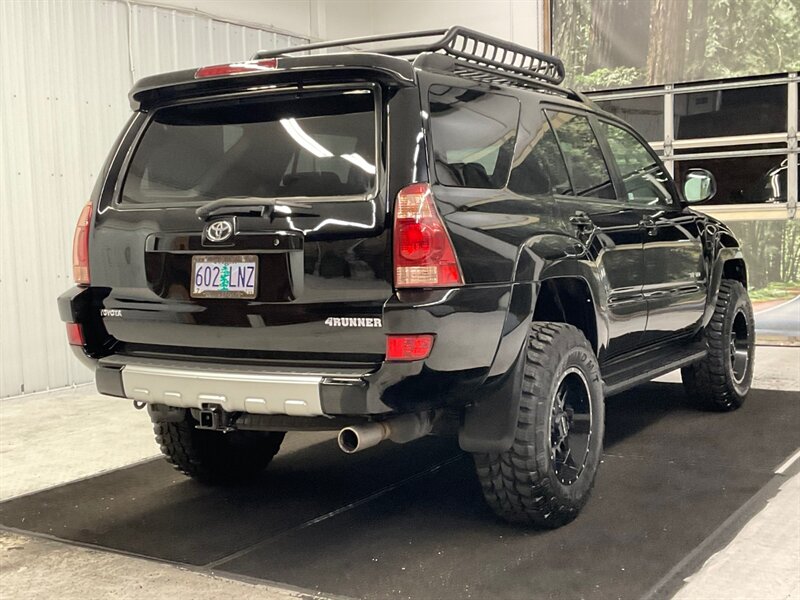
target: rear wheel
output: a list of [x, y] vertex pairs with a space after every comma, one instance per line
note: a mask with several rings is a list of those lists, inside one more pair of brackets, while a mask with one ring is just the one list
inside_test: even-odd
[[158, 421], [154, 423], [156, 439], [164, 456], [177, 470], [199, 481], [212, 484], [228, 484], [241, 483], [253, 478], [263, 471], [278, 451], [285, 434], [284, 432], [235, 431], [226, 433], [210, 430], [196, 429], [197, 423], [188, 410], [183, 421], [174, 422]]
[[708, 354], [704, 359], [681, 370], [685, 390], [698, 406], [707, 410], [726, 411], [735, 410], [742, 405], [751, 386], [754, 362], [754, 324], [752, 308], [746, 289], [740, 282], [733, 280], [722, 280], [720, 287], [714, 313], [704, 333]]
[[518, 420], [513, 448], [503, 453], [474, 455], [477, 472], [486, 500], [495, 513], [509, 522], [527, 523], [546, 528], [556, 528], [573, 520], [588, 499], [601, 457], [604, 426], [603, 390], [598, 365], [591, 346], [581, 332], [573, 326], [560, 323], [533, 322], [529, 338]]

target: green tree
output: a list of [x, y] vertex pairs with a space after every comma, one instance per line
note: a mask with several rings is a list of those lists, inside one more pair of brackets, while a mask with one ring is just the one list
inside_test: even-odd
[[651, 38], [647, 58], [647, 83], [651, 84], [675, 81], [679, 81], [685, 78], [686, 30], [688, 15], [688, 2], [681, 0], [654, 0], [650, 14], [649, 30]]
[[559, 0], [554, 2], [554, 49], [564, 60], [569, 84], [589, 89], [719, 78], [800, 70], [800, 0]]

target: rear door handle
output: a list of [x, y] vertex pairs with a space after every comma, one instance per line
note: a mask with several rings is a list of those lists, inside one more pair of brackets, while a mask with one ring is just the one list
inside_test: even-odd
[[649, 218], [646, 218], [640, 221], [640, 226], [646, 230], [649, 236], [657, 236], [657, 229], [658, 225], [655, 221]]

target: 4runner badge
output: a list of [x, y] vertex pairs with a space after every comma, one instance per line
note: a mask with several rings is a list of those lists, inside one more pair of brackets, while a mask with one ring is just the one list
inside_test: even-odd
[[328, 317], [324, 322], [326, 326], [337, 327], [382, 327], [382, 319], [380, 318], [343, 317]]

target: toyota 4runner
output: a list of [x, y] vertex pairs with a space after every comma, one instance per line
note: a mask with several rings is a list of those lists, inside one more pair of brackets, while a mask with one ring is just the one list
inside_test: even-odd
[[[692, 170], [681, 193], [657, 156], [631, 127], [562, 85], [564, 65], [555, 57], [459, 27], [447, 30], [380, 36], [259, 52], [252, 60], [152, 76], [137, 82], [129, 96], [134, 113], [118, 138], [76, 226], [73, 253], [75, 286], [59, 298], [59, 311], [77, 355], [94, 370], [98, 391], [146, 405], [161, 449], [177, 470], [211, 484], [234, 482], [258, 475], [277, 453], [286, 430], [337, 430], [340, 448], [352, 454], [388, 439], [403, 443], [430, 434], [457, 435], [461, 449], [472, 453], [485, 498], [496, 513], [507, 520], [554, 528], [573, 520], [588, 498], [602, 454], [605, 397], [680, 368], [687, 393], [701, 406], [716, 410], [736, 410], [748, 394], [753, 368], [753, 314], [746, 290], [747, 274], [739, 243], [724, 224], [688, 208], [688, 200], [705, 201], [715, 190], [711, 175]], [[363, 44], [383, 45], [376, 50], [315, 54], [310, 51]]]

